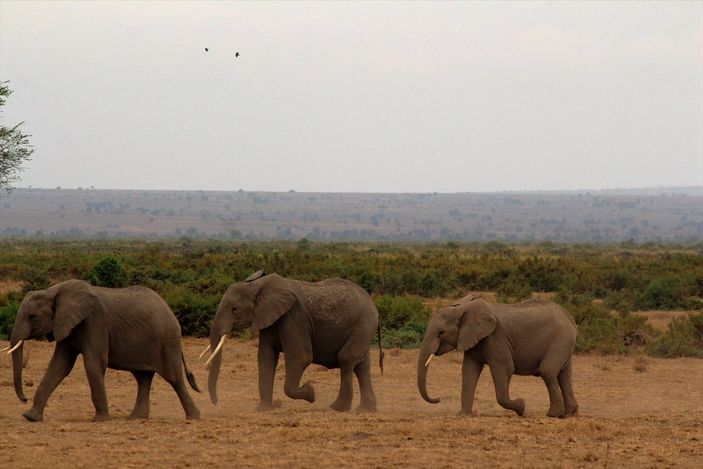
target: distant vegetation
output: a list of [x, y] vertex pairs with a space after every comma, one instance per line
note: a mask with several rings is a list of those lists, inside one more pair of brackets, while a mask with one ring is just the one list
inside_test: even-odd
[[656, 356], [702, 355], [703, 323], [701, 316], [683, 317], [673, 322], [664, 335], [649, 327], [642, 316], [628, 314], [635, 309], [703, 310], [703, 244], [684, 246], [627, 243], [616, 245], [568, 245], [548, 243], [512, 245], [499, 242], [423, 244], [285, 242], [244, 242], [202, 241], [185, 238], [168, 242], [122, 241], [0, 241], [0, 280], [24, 281], [23, 292], [0, 293], [0, 335], [8, 333], [24, 293], [69, 278], [83, 278], [97, 285], [117, 287], [133, 284], [144, 284], [161, 293], [179, 318], [185, 335], [205, 336], [224, 289], [259, 269], [303, 280], [314, 281], [330, 277], [342, 277], [358, 283], [373, 295], [382, 318], [384, 347], [414, 347], [420, 342], [429, 313], [428, 298], [457, 298], [469, 292], [495, 292], [501, 301], [515, 302], [535, 294], [548, 295], [571, 311], [579, 325], [578, 352], [623, 353], [643, 349]]
[[539, 241], [612, 243], [626, 241], [691, 243], [703, 239], [703, 188], [680, 189], [675, 193], [662, 189], [660, 193], [649, 191], [553, 193], [363, 194], [273, 192], [157, 191], [112, 191], [87, 188], [76, 190], [56, 189], [17, 189], [8, 196], [0, 198], [0, 236], [7, 238], [55, 239], [180, 238], [235, 240], [276, 240], [347, 241], [476, 242], [499, 241], [510, 243]]

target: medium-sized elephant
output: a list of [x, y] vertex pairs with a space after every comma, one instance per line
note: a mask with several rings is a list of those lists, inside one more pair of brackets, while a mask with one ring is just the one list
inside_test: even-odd
[[577, 326], [568, 311], [551, 301], [534, 299], [517, 304], [501, 304], [468, 297], [440, 310], [431, 317], [418, 357], [417, 370], [417, 383], [420, 394], [427, 402], [436, 403], [440, 400], [429, 397], [426, 386], [427, 368], [433, 355], [440, 355], [455, 349], [464, 352], [462, 372], [461, 413], [471, 415], [477, 382], [485, 364], [490, 367], [498, 403], [503, 407], [523, 416], [525, 406], [524, 399], [510, 399], [509, 384], [513, 374], [539, 376], [544, 380], [549, 394], [550, 406], [547, 415], [553, 417], [564, 417], [577, 414], [578, 406], [572, 387], [572, 357], [577, 335]]
[[[284, 392], [288, 397], [314, 402], [315, 394], [311, 383], [298, 384], [308, 364], [314, 363], [330, 368], [340, 368], [341, 382], [338, 397], [331, 406], [335, 410], [346, 411], [351, 408], [353, 393], [352, 373], [356, 374], [360, 389], [361, 401], [357, 410], [375, 412], [377, 403], [371, 380], [370, 342], [378, 330], [380, 347], [380, 327], [377, 310], [368, 293], [354, 283], [341, 279], [329, 279], [314, 283], [287, 279], [276, 274], [268, 275], [260, 271], [243, 282], [232, 284], [224, 294], [211, 327], [209, 348], [214, 350], [207, 362], [209, 368], [209, 390], [212, 403], [217, 404], [217, 382], [222, 360], [222, 347], [227, 336], [232, 331], [252, 327], [259, 331], [258, 358], [259, 410], [272, 409], [273, 383], [280, 352], [285, 355], [285, 373]], [[382, 370], [383, 354], [381, 349], [380, 366]]]
[[200, 393], [193, 375], [187, 369], [181, 346], [181, 329], [176, 317], [162, 298], [153, 290], [136, 286], [120, 289], [95, 287], [84, 281], [68, 280], [44, 290], [27, 293], [20, 306], [11, 336], [11, 350], [7, 353], [13, 353], [14, 390], [21, 401], [27, 401], [22, 388], [22, 368], [23, 342], [28, 339], [44, 337], [57, 341], [53, 356], [35, 394], [32, 407], [22, 415], [30, 421], [41, 421], [46, 404], [51, 394], [72, 369], [79, 354], [82, 354], [95, 411], [94, 422], [110, 419], [104, 381], [106, 368], [131, 371], [138, 384], [137, 399], [129, 418], [148, 418], [150, 409], [149, 396], [154, 373], [161, 375], [176, 391], [188, 419], [197, 419], [201, 415], [185, 387], [184, 372], [191, 387]]

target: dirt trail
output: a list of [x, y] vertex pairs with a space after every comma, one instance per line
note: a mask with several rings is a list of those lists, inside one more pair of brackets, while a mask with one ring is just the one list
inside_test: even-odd
[[[192, 393], [203, 414], [200, 421], [187, 422], [175, 394], [161, 378], [154, 379], [151, 421], [127, 421], [137, 391], [131, 373], [108, 371], [107, 386], [112, 422], [90, 423], [93, 412], [89, 390], [81, 361], [54, 393], [45, 412], [45, 421], [34, 425], [20, 416], [26, 408], [13, 394], [10, 360], [4, 353], [0, 358], [0, 424], [4, 436], [0, 440], [0, 460], [4, 467], [133, 467], [151, 464], [159, 466], [315, 467], [326, 466], [425, 467], [429, 466], [594, 467], [703, 466], [703, 360], [686, 359], [669, 360], [579, 356], [574, 359], [574, 386], [580, 406], [580, 417], [563, 420], [544, 418], [549, 403], [542, 380], [532, 377], [514, 377], [511, 396], [525, 398], [528, 407], [522, 419], [496, 405], [489, 371], [485, 369], [478, 386], [476, 407], [480, 418], [458, 417], [461, 356], [453, 353], [433, 361], [428, 379], [430, 395], [443, 398], [437, 406], [423, 402], [415, 387], [415, 351], [388, 350], [383, 378], [374, 364], [373, 377], [379, 401], [378, 414], [337, 413], [326, 408], [337, 395], [339, 372], [312, 365], [302, 379], [314, 382], [318, 400], [313, 404], [288, 399], [282, 392], [283, 368], [278, 369], [275, 396], [282, 405], [272, 412], [257, 413], [256, 342], [228, 343], [219, 388], [220, 404], [212, 407], [206, 394]], [[53, 344], [34, 343], [25, 379], [34, 385], [25, 389], [30, 396], [35, 391], [53, 350]], [[207, 344], [206, 340], [185, 339], [186, 358], [201, 387], [206, 387], [206, 372], [196, 357]]]

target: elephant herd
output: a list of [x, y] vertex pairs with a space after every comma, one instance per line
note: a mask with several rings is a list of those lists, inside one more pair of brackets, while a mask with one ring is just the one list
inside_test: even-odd
[[[201, 416], [185, 385], [200, 393], [193, 374], [188, 370], [182, 350], [180, 325], [166, 302], [153, 290], [139, 286], [117, 289], [97, 287], [80, 280], [67, 280], [43, 290], [28, 292], [19, 308], [7, 351], [12, 355], [14, 387], [19, 400], [27, 402], [22, 383], [23, 345], [27, 339], [45, 338], [56, 343], [55, 351], [34, 396], [32, 407], [22, 415], [29, 421], [41, 421], [49, 396], [74, 367], [77, 356], [82, 354], [95, 411], [94, 422], [110, 419], [104, 381], [107, 368], [132, 372], [138, 386], [137, 397], [129, 418], [149, 418], [151, 382], [156, 372], [173, 387], [189, 420]], [[281, 352], [285, 357], [284, 391], [287, 397], [315, 402], [315, 390], [309, 382], [299, 383], [310, 363], [340, 369], [340, 392], [330, 408], [340, 411], [351, 410], [354, 374], [361, 390], [358, 411], [376, 411], [377, 399], [372, 386], [370, 346], [375, 334], [379, 336], [379, 366], [383, 372], [383, 351], [380, 346], [381, 327], [376, 306], [366, 291], [348, 280], [329, 279], [314, 283], [295, 280], [259, 271], [243, 281], [232, 285], [225, 291], [212, 323], [207, 353], [208, 389], [212, 403], [217, 404], [217, 384], [222, 362], [222, 349], [230, 333], [251, 327], [258, 331], [258, 385], [261, 410], [272, 409], [275, 372]], [[420, 395], [431, 404], [440, 401], [429, 396], [426, 387], [427, 369], [432, 358], [452, 350], [463, 351], [461, 413], [471, 415], [477, 381], [485, 364], [490, 368], [498, 403], [522, 416], [525, 401], [510, 398], [509, 387], [512, 374], [541, 376], [551, 399], [547, 416], [564, 417], [576, 414], [578, 409], [571, 382], [571, 358], [578, 330], [570, 314], [552, 301], [532, 300], [512, 305], [492, 303], [468, 296], [436, 312], [430, 319], [417, 361], [417, 384]]]

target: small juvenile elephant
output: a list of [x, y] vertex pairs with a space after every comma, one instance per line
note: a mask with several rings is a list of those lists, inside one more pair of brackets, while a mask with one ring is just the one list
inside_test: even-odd
[[426, 387], [427, 368], [432, 357], [457, 349], [464, 352], [462, 375], [461, 408], [462, 413], [471, 415], [477, 382], [485, 363], [490, 367], [498, 403], [503, 407], [523, 416], [525, 404], [523, 399], [512, 400], [509, 395], [509, 384], [513, 374], [541, 376], [549, 392], [550, 406], [547, 415], [551, 417], [564, 417], [577, 414], [578, 406], [572, 388], [572, 366], [571, 359], [577, 336], [577, 328], [571, 315], [558, 304], [545, 300], [530, 300], [517, 304], [500, 304], [467, 297], [440, 311], [431, 316], [418, 358], [417, 369], [417, 383], [420, 394], [427, 402], [436, 403], [440, 400], [429, 397]]
[[193, 376], [187, 369], [181, 346], [181, 331], [179, 323], [170, 308], [156, 292], [144, 287], [133, 287], [118, 289], [95, 287], [84, 281], [68, 280], [44, 290], [30, 292], [24, 298], [17, 315], [11, 337], [11, 350], [7, 353], [13, 353], [14, 390], [21, 401], [27, 402], [22, 386], [22, 354], [24, 341], [33, 338], [47, 337], [49, 341], [56, 341], [55, 351], [35, 394], [32, 408], [22, 415], [30, 421], [41, 421], [46, 404], [52, 392], [71, 371], [79, 354], [82, 354], [95, 410], [94, 421], [108, 420], [109, 416], [104, 380], [106, 368], [131, 371], [138, 384], [137, 400], [129, 418], [148, 418], [150, 409], [149, 399], [151, 383], [155, 373], [161, 375], [176, 391], [188, 419], [198, 419], [200, 413], [184, 385], [184, 368], [188, 382], [194, 390], [200, 392]]
[[[222, 346], [231, 329], [241, 330], [251, 326], [259, 331], [258, 362], [260, 410], [272, 409], [273, 384], [280, 352], [285, 355], [285, 373], [284, 392], [288, 397], [314, 402], [315, 394], [311, 383], [299, 384], [302, 375], [309, 364], [313, 363], [332, 368], [340, 368], [341, 382], [338, 397], [331, 407], [339, 412], [351, 409], [353, 393], [352, 373], [356, 374], [360, 389], [361, 401], [358, 411], [376, 411], [376, 400], [371, 381], [369, 347], [374, 334], [378, 330], [380, 347], [380, 328], [377, 309], [366, 291], [352, 282], [341, 279], [329, 279], [314, 283], [286, 279], [276, 274], [268, 275], [260, 271], [243, 282], [232, 284], [223, 296], [211, 327], [210, 346], [214, 351], [206, 363], [209, 367], [209, 390], [212, 403], [217, 404], [217, 382], [222, 360]], [[382, 370], [383, 351], [381, 351], [380, 365]]]

